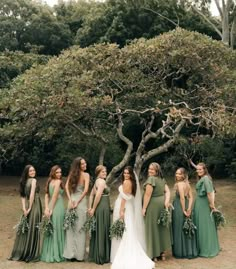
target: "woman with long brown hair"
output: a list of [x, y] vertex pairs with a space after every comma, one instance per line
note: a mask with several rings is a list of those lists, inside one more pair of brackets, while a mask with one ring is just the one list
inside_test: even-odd
[[[141, 193], [139, 193], [139, 182], [133, 171], [132, 167], [128, 166], [124, 168], [122, 176], [122, 184], [119, 188], [119, 194], [114, 206], [113, 219], [114, 222], [120, 219], [124, 221], [125, 225], [125, 229], [123, 235], [121, 239], [112, 239], [111, 258], [112, 265], [110, 269], [127, 269], [134, 268], [151, 269], [155, 267], [154, 262], [146, 255], [145, 250], [144, 222], [142, 227], [138, 226], [139, 218], [143, 222], [141, 207]], [[139, 235], [143, 235], [142, 237]]]
[[34, 261], [39, 261], [40, 255], [40, 233], [37, 227], [41, 221], [42, 215], [42, 207], [40, 198], [39, 193], [39, 187], [35, 178], [36, 174], [35, 168], [31, 165], [26, 165], [23, 171], [20, 181], [20, 193], [22, 204], [23, 213], [27, 220], [29, 227], [28, 232], [17, 234], [14, 245], [11, 255], [9, 259], [12, 260], [29, 262]]
[[196, 185], [196, 190], [197, 194], [194, 206], [193, 217], [194, 215], [194, 222], [197, 227], [197, 241], [199, 256], [206, 257], [213, 257], [217, 255], [220, 250], [217, 232], [217, 230], [214, 219], [211, 215], [211, 211], [216, 211], [215, 204], [215, 194], [213, 185], [211, 177], [209, 174], [205, 163], [200, 163], [196, 165], [196, 170], [198, 177], [198, 181]]
[[72, 208], [76, 209], [77, 214], [77, 218], [73, 227], [71, 227], [66, 231], [66, 235], [64, 252], [63, 256], [67, 259], [74, 259], [80, 261], [84, 260], [85, 251], [86, 243], [86, 233], [81, 229], [87, 218], [86, 214], [87, 208], [87, 194], [89, 187], [90, 175], [86, 172], [85, 172], [87, 168], [87, 164], [85, 160], [81, 157], [76, 157], [72, 163], [69, 173], [65, 188], [69, 202], [68, 200], [68, 210], [72, 209]]
[[63, 255], [64, 245], [64, 233], [63, 228], [64, 214], [65, 212], [64, 207], [63, 196], [64, 188], [62, 180], [62, 171], [59, 165], [54, 165], [51, 169], [46, 185], [45, 190], [45, 217], [50, 218], [52, 222], [53, 228], [53, 233], [49, 236], [45, 234], [44, 236], [42, 249], [41, 256], [41, 261], [50, 262], [59, 262], [64, 261]]
[[95, 170], [96, 180], [91, 192], [89, 200], [89, 207], [88, 212], [91, 217], [95, 216], [96, 222], [95, 232], [92, 232], [90, 241], [89, 260], [98, 264], [110, 263], [110, 248], [111, 244], [109, 236], [110, 222], [110, 201], [109, 197], [110, 191], [106, 183], [106, 179], [107, 173], [106, 167], [102, 165], [98, 165]]

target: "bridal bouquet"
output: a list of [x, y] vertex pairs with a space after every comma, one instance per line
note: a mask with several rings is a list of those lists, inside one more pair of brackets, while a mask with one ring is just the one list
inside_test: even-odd
[[194, 224], [191, 218], [189, 217], [185, 217], [184, 224], [183, 223], [183, 228], [184, 234], [190, 238], [192, 238], [193, 235], [194, 237], [195, 231], [196, 229], [197, 231], [197, 227]]
[[85, 222], [80, 230], [80, 231], [84, 231], [89, 233], [89, 237], [91, 238], [92, 232], [95, 232], [96, 230], [96, 220], [95, 216], [88, 216], [87, 220]]
[[159, 219], [157, 220], [157, 224], [161, 224], [162, 226], [169, 227], [169, 226], [171, 222], [171, 214], [169, 210], [165, 208], [164, 207], [161, 211]]
[[213, 217], [215, 221], [216, 226], [218, 229], [220, 225], [223, 226], [225, 225], [226, 221], [225, 217], [224, 216], [220, 210], [218, 209], [215, 211], [211, 211], [211, 217]]
[[45, 216], [44, 215], [42, 222], [41, 221], [37, 227], [39, 228], [39, 229], [44, 235], [45, 236], [49, 237], [50, 236], [53, 234], [54, 230], [53, 224], [51, 218], [49, 218]]
[[19, 222], [12, 228], [16, 229], [16, 231], [18, 235], [27, 233], [29, 229], [29, 225], [28, 221], [27, 216], [22, 215]]
[[110, 233], [109, 235], [111, 239], [113, 238], [120, 239], [122, 238], [125, 228], [125, 222], [121, 219], [116, 220], [111, 226], [110, 229]]
[[78, 219], [78, 216], [75, 208], [72, 208], [68, 210], [65, 215], [63, 224], [63, 228], [64, 230], [68, 230], [69, 228], [73, 228], [77, 219]]

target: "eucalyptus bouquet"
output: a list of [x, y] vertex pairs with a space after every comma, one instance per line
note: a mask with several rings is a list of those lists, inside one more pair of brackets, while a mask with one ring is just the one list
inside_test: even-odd
[[169, 226], [171, 222], [171, 213], [168, 209], [164, 208], [161, 211], [159, 219], [157, 220], [157, 224], [159, 224], [166, 227], [170, 227]]
[[43, 216], [42, 222], [39, 223], [38, 227], [40, 231], [45, 235], [43, 236], [47, 236], [48, 237], [53, 235], [54, 229], [52, 221], [50, 216], [49, 218], [45, 216]]
[[22, 215], [19, 222], [12, 228], [16, 229], [16, 231], [18, 235], [27, 233], [29, 229], [29, 225], [27, 216]]
[[124, 220], [120, 219], [117, 220], [111, 225], [109, 233], [110, 238], [113, 239], [111, 238], [121, 239], [123, 235], [125, 228], [125, 224]]
[[191, 218], [189, 217], [185, 217], [184, 223], [183, 224], [183, 228], [184, 234], [190, 238], [195, 235], [195, 230], [196, 232], [197, 228], [194, 224]]
[[211, 213], [211, 217], [213, 217], [215, 221], [216, 227], [218, 228], [221, 226], [219, 225], [224, 226], [226, 222], [226, 220], [224, 216], [220, 210], [218, 209], [215, 211], [212, 210]]
[[78, 218], [78, 216], [75, 208], [72, 208], [68, 210], [65, 215], [63, 225], [63, 229], [66, 230], [67, 230], [74, 227], [75, 225], [75, 223]]
[[91, 237], [93, 231], [94, 233], [96, 230], [96, 220], [95, 216], [88, 216], [87, 219], [80, 230], [80, 231], [84, 231], [89, 233], [89, 237]]

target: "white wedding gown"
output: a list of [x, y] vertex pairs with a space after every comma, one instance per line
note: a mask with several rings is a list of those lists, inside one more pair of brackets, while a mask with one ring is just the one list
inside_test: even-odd
[[155, 264], [146, 254], [140, 242], [139, 237], [139, 233], [144, 233], [141, 231], [137, 231], [135, 220], [135, 200], [133, 195], [125, 194], [121, 185], [119, 188], [119, 195], [115, 203], [113, 214], [113, 222], [119, 219], [119, 214], [122, 198], [126, 199], [125, 208], [125, 215], [124, 219], [125, 225], [125, 230], [122, 239], [118, 240], [112, 238], [111, 255], [111, 263], [112, 261], [111, 269], [150, 269], [155, 268]]

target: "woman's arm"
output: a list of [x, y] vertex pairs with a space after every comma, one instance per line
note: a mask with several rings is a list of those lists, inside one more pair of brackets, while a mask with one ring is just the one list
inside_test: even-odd
[[49, 204], [49, 215], [52, 215], [55, 205], [57, 201], [60, 189], [61, 181], [62, 180], [56, 180], [54, 187], [53, 194], [51, 200]]
[[102, 181], [98, 180], [97, 180], [97, 189], [93, 205], [89, 213], [91, 217], [92, 216], [93, 216], [98, 204], [99, 204], [103, 191], [104, 190], [106, 185], [103, 179]]
[[209, 207], [213, 210], [215, 210], [215, 201], [214, 197], [215, 199], [215, 195], [214, 191], [212, 192], [207, 193], [208, 200], [209, 204]]
[[86, 195], [88, 191], [89, 187], [89, 183], [90, 179], [89, 174], [85, 173], [84, 176], [85, 183], [84, 184], [84, 190], [82, 194], [75, 205], [76, 208], [78, 205]]
[[26, 204], [26, 200], [25, 197], [21, 197], [22, 207], [24, 216], [27, 216]]
[[69, 201], [69, 208], [73, 208], [74, 204], [71, 198], [71, 196], [69, 188], [69, 183], [70, 177], [68, 176], [65, 186], [65, 190]]
[[148, 184], [147, 183], [144, 195], [144, 199], [142, 211], [143, 216], [145, 216], [146, 212], [146, 210], [150, 201], [152, 195], [153, 189], [152, 185]]
[[187, 216], [187, 213], [185, 207], [185, 193], [184, 188], [185, 186], [183, 182], [179, 182], [178, 184], [177, 182], [177, 189], [179, 193], [180, 197], [180, 202], [183, 214]]
[[170, 205], [170, 190], [167, 184], [165, 184], [165, 190], [164, 188], [165, 195], [165, 199], [164, 204], [166, 209], [168, 209]]
[[189, 183], [188, 184], [189, 189], [188, 196], [188, 200], [189, 200], [187, 212], [189, 215], [190, 217], [191, 214], [193, 202], [193, 196], [192, 189]]
[[34, 201], [36, 186], [36, 181], [37, 183], [36, 179], [33, 178], [31, 184], [31, 188], [29, 202], [29, 207], [26, 211], [26, 215], [28, 215], [32, 207]]
[[[126, 180], [123, 183], [122, 188], [123, 186], [123, 192], [126, 194], [131, 194], [132, 190], [132, 183], [130, 181]], [[122, 197], [120, 209], [119, 215], [120, 213], [120, 218], [123, 219], [124, 219], [125, 209], [126, 200], [123, 198]]]

